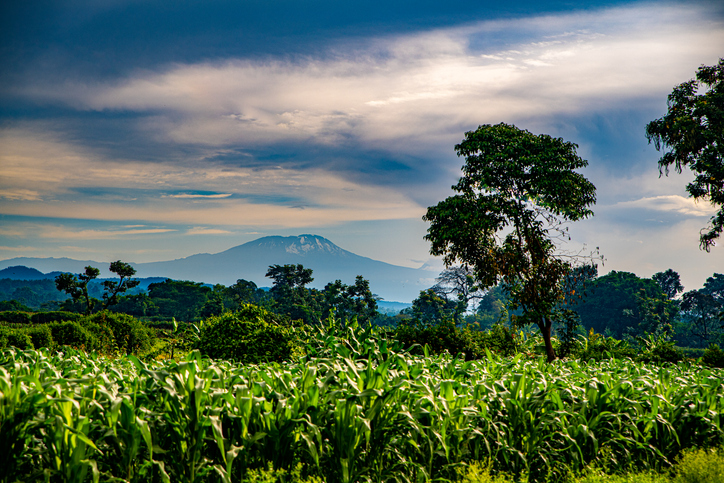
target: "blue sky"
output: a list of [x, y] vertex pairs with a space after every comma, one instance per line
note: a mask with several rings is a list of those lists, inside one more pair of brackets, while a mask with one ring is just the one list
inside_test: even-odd
[[708, 255], [698, 249], [698, 234], [713, 212], [712, 206], [691, 201], [683, 190], [691, 174], [658, 177], [658, 154], [643, 135], [646, 123], [666, 113], [666, 97], [674, 86], [693, 77], [698, 66], [714, 64], [724, 53], [724, 9], [718, 2], [538, 1], [492, 2], [374, 1], [193, 1], [183, 2], [74, 0], [61, 2], [4, 2], [0, 9], [0, 233], [0, 259], [27, 256], [143, 262], [174, 259], [201, 252], [218, 252], [264, 235], [318, 234], [357, 254], [415, 268], [430, 259], [422, 216], [427, 208], [450, 195], [463, 161], [454, 155], [454, 145], [479, 124], [505, 122], [579, 144], [579, 154], [591, 163], [584, 172], [599, 190], [594, 218], [570, 226], [573, 241], [566, 249], [598, 247], [607, 260], [600, 271], [627, 270], [644, 277], [671, 267], [679, 272], [687, 289], [699, 288], [714, 271], [724, 272], [724, 252], [717, 246]]

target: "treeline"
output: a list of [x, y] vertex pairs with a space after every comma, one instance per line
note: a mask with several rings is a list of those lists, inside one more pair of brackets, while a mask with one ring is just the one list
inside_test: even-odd
[[[114, 262], [123, 274], [117, 282], [95, 283], [91, 276], [84, 287], [81, 279], [65, 275], [65, 284], [76, 291], [69, 297], [53, 287], [55, 293], [68, 297], [48, 308], [77, 313], [93, 313], [105, 307], [112, 312], [131, 315], [147, 322], [165, 323], [168, 328], [171, 320], [197, 322], [252, 304], [289, 320], [298, 320], [306, 324], [317, 324], [332, 312], [339, 321], [356, 319], [359, 323], [396, 327], [402, 325], [420, 330], [442, 325], [475, 330], [489, 330], [499, 325], [512, 329], [532, 332], [530, 327], [520, 327], [516, 320], [520, 313], [510, 302], [506, 287], [502, 284], [485, 291], [477, 290], [472, 274], [462, 266], [443, 270], [434, 286], [421, 292], [410, 307], [397, 314], [382, 314], [377, 309], [378, 298], [370, 289], [369, 282], [359, 275], [351, 286], [337, 280], [320, 289], [307, 287], [314, 280], [313, 271], [300, 265], [271, 265], [266, 275], [272, 283], [271, 289], [258, 287], [254, 282], [241, 279], [231, 286], [202, 284], [197, 282], [168, 280], [149, 284], [146, 290], [139, 290], [127, 265]], [[724, 345], [724, 275], [716, 273], [709, 277], [701, 289], [684, 292], [678, 273], [670, 269], [656, 274], [651, 278], [641, 278], [632, 273], [615, 271], [599, 277], [595, 266], [583, 266], [574, 270], [566, 280], [566, 297], [558, 309], [554, 332], [559, 341], [593, 333], [634, 345], [647, 337], [682, 347], [703, 349], [712, 344]], [[0, 287], [12, 287], [16, 295], [29, 292], [31, 283], [50, 292], [50, 280], [24, 281], [0, 280]], [[23, 305], [24, 298], [0, 302], [0, 310], [32, 312], [33, 307]]]

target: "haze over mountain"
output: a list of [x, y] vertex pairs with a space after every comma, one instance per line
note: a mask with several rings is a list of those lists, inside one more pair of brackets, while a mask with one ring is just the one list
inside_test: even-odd
[[[369, 281], [371, 290], [385, 300], [392, 301], [409, 302], [418, 296], [420, 291], [431, 286], [439, 272], [424, 266], [417, 269], [398, 266], [360, 256], [339, 247], [324, 237], [313, 235], [288, 236], [275, 236], [264, 237], [215, 254], [198, 254], [177, 260], [132, 264], [137, 271], [137, 277], [166, 277], [178, 280], [189, 280], [206, 283], [230, 285], [241, 279], [253, 281], [259, 286], [269, 286], [272, 281], [264, 276], [271, 264], [301, 264], [314, 270], [312, 287], [323, 288], [327, 283], [338, 279], [347, 284], [353, 283], [356, 276], [361, 275]], [[101, 277], [113, 277], [108, 270], [109, 262], [83, 261], [66, 258], [33, 258], [23, 257], [0, 261], [0, 269], [19, 266], [29, 267], [44, 272], [61, 271], [79, 273], [89, 264], [101, 269]]]

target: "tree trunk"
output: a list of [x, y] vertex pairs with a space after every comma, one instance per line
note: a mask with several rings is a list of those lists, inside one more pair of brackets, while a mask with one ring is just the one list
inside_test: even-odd
[[554, 361], [557, 357], [551, 342], [551, 336], [552, 322], [549, 320], [544, 320], [544, 322], [538, 326], [543, 337], [546, 351], [547, 359], [549, 363]]

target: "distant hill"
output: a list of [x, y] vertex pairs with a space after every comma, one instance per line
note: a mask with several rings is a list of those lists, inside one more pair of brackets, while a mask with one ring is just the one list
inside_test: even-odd
[[23, 266], [12, 266], [7, 268], [0, 270], [0, 279], [27, 280], [41, 280], [51, 277], [36, 269]]
[[[338, 279], [347, 284], [352, 284], [358, 274], [369, 280], [371, 290], [388, 301], [411, 302], [423, 290], [433, 285], [438, 272], [424, 268], [416, 269], [398, 266], [360, 256], [339, 247], [327, 239], [316, 235], [287, 236], [275, 236], [263, 237], [216, 254], [199, 254], [180, 259], [169, 261], [131, 264], [136, 268], [138, 278], [157, 277], [194, 281], [213, 284], [220, 283], [228, 286], [240, 279], [253, 281], [260, 287], [271, 285], [271, 280], [265, 277], [269, 265], [300, 264], [313, 270], [314, 281], [312, 287], [323, 288], [325, 284]], [[80, 273], [88, 264], [101, 269], [101, 278], [112, 278], [113, 274], [108, 271], [109, 262], [81, 261], [64, 258], [24, 258], [0, 261], [0, 268], [22, 265], [44, 272], [58, 271]]]

